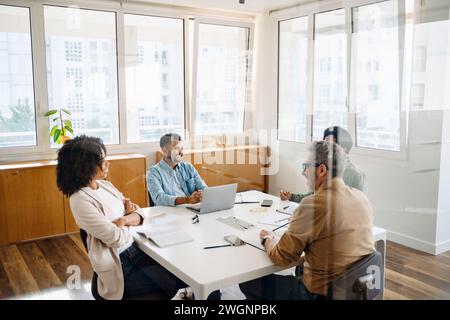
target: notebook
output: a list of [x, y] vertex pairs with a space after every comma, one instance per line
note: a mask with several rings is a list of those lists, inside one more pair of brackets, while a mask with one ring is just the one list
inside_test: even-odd
[[145, 238], [150, 240], [154, 242], [158, 247], [163, 248], [192, 241], [194, 240], [188, 233], [176, 227], [172, 226], [157, 226], [151, 227], [141, 228], [137, 233]]
[[283, 207], [279, 209], [276, 209], [276, 212], [289, 215], [292, 215], [297, 208], [298, 206], [298, 204], [291, 204], [291, 205]]

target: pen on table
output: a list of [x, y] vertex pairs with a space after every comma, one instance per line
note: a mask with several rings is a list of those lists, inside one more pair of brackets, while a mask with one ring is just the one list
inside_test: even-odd
[[282, 209], [285, 210], [291, 206], [289, 205], [285, 207]]
[[288, 213], [278, 209], [276, 209], [276, 212], [287, 215], [291, 215], [290, 216], [293, 214], [289, 213]]
[[230, 244], [225, 244], [227, 245], [223, 245], [211, 246], [205, 247], [202, 249], [210, 249], [215, 248], [228, 247], [233, 245]]
[[275, 229], [272, 230], [272, 232], [277, 230], [283, 227], [284, 227], [290, 223], [289, 221], [288, 223], [287, 223], [275, 228]]
[[289, 217], [275, 221], [275, 223], [280, 223], [278, 222], [284, 221], [290, 219], [290, 217]]

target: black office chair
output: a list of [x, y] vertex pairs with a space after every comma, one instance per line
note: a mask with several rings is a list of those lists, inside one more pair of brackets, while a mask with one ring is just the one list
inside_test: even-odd
[[[134, 297], [130, 299], [139, 300], [166, 300], [172, 298], [162, 293], [154, 292], [156, 293], [149, 293], [138, 297]], [[91, 292], [95, 300], [106, 300], [100, 296], [98, 292], [97, 282], [98, 276], [94, 271], [93, 273], [93, 277], [91, 283]], [[87, 244], [87, 233], [84, 229], [80, 229], [80, 236], [86, 251], [88, 251]]]
[[151, 207], [155, 206], [155, 204], [152, 199], [151, 196], [150, 192], [148, 192], [149, 202], [149, 206]]
[[379, 251], [374, 251], [374, 252], [358, 261], [351, 266], [337, 279], [329, 285], [328, 290], [327, 298], [333, 300], [367, 300], [382, 299], [384, 290], [384, 266], [382, 256]]
[[[105, 300], [98, 294], [97, 281], [98, 275], [93, 270], [93, 277], [91, 283], [91, 292], [95, 300]], [[88, 252], [87, 241], [87, 232], [84, 230], [80, 228], [80, 236], [84, 246], [86, 250], [86, 252]]]

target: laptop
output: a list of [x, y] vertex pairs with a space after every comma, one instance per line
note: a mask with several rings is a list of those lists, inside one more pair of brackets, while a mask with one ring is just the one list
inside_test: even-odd
[[209, 187], [203, 190], [202, 202], [196, 205], [192, 206], [186, 206], [187, 209], [194, 211], [201, 214], [224, 210], [226, 210], [234, 207], [237, 189], [238, 183], [233, 183], [235, 184], [231, 184]]

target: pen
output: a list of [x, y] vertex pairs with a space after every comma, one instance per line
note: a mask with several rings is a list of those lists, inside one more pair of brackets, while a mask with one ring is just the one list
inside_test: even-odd
[[230, 244], [225, 244], [227, 245], [223, 245], [211, 246], [205, 247], [202, 249], [210, 249], [215, 248], [228, 247], [233, 245]]
[[287, 223], [275, 228], [275, 229], [272, 230], [272, 232], [277, 230], [283, 227], [284, 227], [290, 223], [289, 221], [288, 223]]
[[285, 210], [290, 207], [289, 205], [285, 207], [282, 209]]
[[291, 213], [287, 213], [278, 209], [276, 209], [276, 212], [287, 215], [291, 215], [289, 216], [293, 215]]
[[285, 218], [274, 222], [278, 223], [282, 221], [284, 221], [290, 219], [288, 216], [287, 218]]

